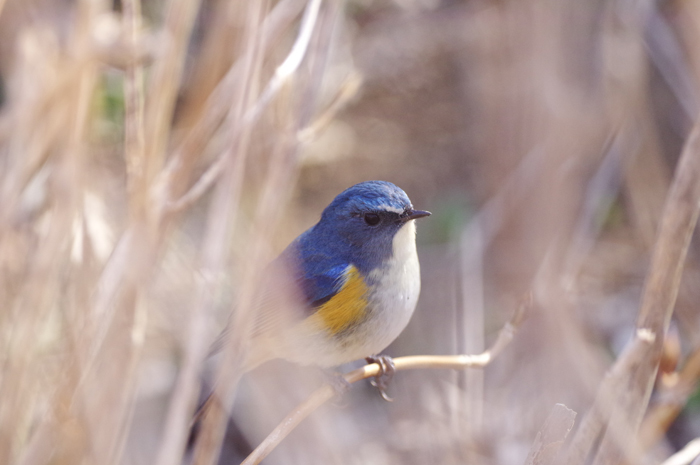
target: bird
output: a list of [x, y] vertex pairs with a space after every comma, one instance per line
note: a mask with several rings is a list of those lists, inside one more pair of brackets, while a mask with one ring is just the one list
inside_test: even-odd
[[[330, 368], [361, 359], [380, 364], [382, 374], [390, 374], [394, 367], [389, 358], [377, 357], [406, 327], [416, 307], [421, 287], [420, 269], [416, 246], [416, 219], [430, 216], [431, 212], [415, 209], [404, 191], [388, 181], [364, 181], [343, 191], [324, 209], [318, 222], [293, 240], [271, 264], [262, 281], [261, 297], [255, 305], [256, 314], [252, 335], [242, 370], [247, 372], [270, 360], [282, 359], [298, 364]], [[213, 351], [218, 351], [222, 344], [215, 344]], [[386, 398], [383, 383], [379, 391]]]

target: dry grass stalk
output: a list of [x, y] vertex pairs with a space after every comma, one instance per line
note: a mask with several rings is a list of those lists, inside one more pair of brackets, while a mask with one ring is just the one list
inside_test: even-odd
[[[622, 399], [628, 399], [627, 409], [621, 410], [620, 425], [611, 424], [612, 431], [620, 430], [637, 431], [648, 404], [663, 349], [663, 343], [674, 308], [689, 245], [700, 211], [700, 120], [695, 125], [687, 141], [677, 167], [675, 176], [666, 202], [643, 296], [637, 325], [638, 331], [648, 331], [653, 339], [646, 361], [628, 375], [631, 383]], [[601, 447], [601, 463], [616, 463], [622, 455], [630, 460], [634, 460], [620, 443], [604, 441]]]
[[[199, 3], [172, 1], [160, 36], [162, 45], [149, 68], [148, 92], [143, 93], [144, 66], [140, 0], [124, 0], [119, 43], [124, 47], [124, 132], [123, 157], [126, 170], [125, 196], [128, 213], [115, 248], [108, 261], [94, 234], [93, 197], [104, 200], [89, 180], [91, 167], [93, 100], [103, 70], [98, 61], [104, 50], [94, 44], [95, 25], [112, 16], [103, 2], [80, 2], [67, 56], [45, 54], [43, 38], [37, 34], [35, 49], [28, 49], [26, 74], [17, 81], [56, 77], [46, 86], [30, 87], [23, 102], [21, 94], [14, 94], [10, 104], [17, 118], [3, 120], [16, 130], [3, 133], [3, 142], [9, 140], [10, 155], [3, 181], [2, 242], [3, 290], [15, 280], [24, 284], [13, 293], [3, 293], [3, 305], [15, 309], [4, 317], [7, 366], [3, 373], [0, 453], [3, 463], [42, 463], [52, 457], [56, 463], [74, 463], [83, 459], [97, 463], [118, 463], [123, 455], [146, 331], [154, 273], [172, 222], [161, 219], [170, 199], [152, 195], [163, 168], [185, 58]], [[243, 182], [246, 153], [252, 125], [239, 124], [254, 98], [254, 92], [264, 54], [278, 44], [265, 45], [257, 25], [247, 40], [257, 51], [246, 56], [253, 65], [238, 67], [239, 82], [228, 88], [239, 94], [218, 106], [225, 109], [233, 102], [238, 104], [237, 120], [232, 121], [234, 163], [227, 173], [226, 188], [218, 190], [219, 202], [214, 202], [208, 246], [203, 257], [204, 268], [215, 272], [222, 267], [221, 252], [229, 238], [225, 211], [236, 217], [230, 205], [236, 205]], [[199, 365], [206, 350], [206, 312], [213, 302], [206, 299], [193, 314], [193, 345], [186, 347], [186, 363], [161, 448], [161, 463], [179, 462], [198, 380]], [[28, 221], [23, 195], [42, 169], [48, 173], [52, 195], [37, 211], [28, 213], [47, 223], [39, 229], [39, 246], [34, 254], [28, 254], [29, 243], [17, 225]], [[265, 204], [283, 205], [292, 179], [288, 172], [297, 164], [295, 133], [303, 127], [314, 112], [313, 105], [305, 110], [282, 146], [295, 148], [291, 153], [281, 148], [275, 167], [281, 171], [268, 175], [269, 184], [286, 187], [266, 196]], [[60, 343], [57, 358], [70, 368], [54, 374], [51, 382], [28, 367], [52, 366], [42, 359], [44, 347], [35, 335], [49, 331]], [[275, 9], [275, 15], [266, 19], [264, 34], [273, 36], [293, 24], [300, 2], [288, 2]], [[64, 319], [55, 325], [56, 306]], [[51, 65], [61, 72], [42, 74]], [[259, 19], [267, 7], [259, 2]], [[44, 391], [44, 385], [55, 385], [54, 390]], [[166, 192], [178, 192], [171, 186], [165, 186]]]
[[639, 438], [639, 443], [643, 448], [658, 443], [681, 412], [698, 385], [700, 378], [700, 350], [695, 349], [690, 355], [679, 372], [673, 374], [673, 383], [667, 386], [663, 383], [658, 393], [658, 400], [649, 410], [646, 414], [640, 427]]
[[[160, 178], [155, 184], [155, 197], [159, 199], [169, 211], [177, 211], [185, 208], [198, 198], [198, 195], [191, 195], [187, 198], [183, 198], [183, 192], [192, 188], [185, 189], [183, 185], [189, 181], [189, 173], [194, 163], [201, 155], [209, 138], [213, 135], [231, 109], [230, 101], [234, 101], [236, 90], [240, 87], [243, 71], [243, 63], [250, 59], [244, 49], [243, 54], [229, 70], [207, 99], [200, 118], [178, 146], [174, 150]], [[277, 41], [284, 30], [290, 27], [307, 2], [302, 0], [285, 0], [278, 3], [266, 17], [262, 25], [261, 35], [258, 39], [265, 52], [268, 52]], [[208, 187], [221, 170], [221, 166], [209, 168], [212, 172], [205, 188]], [[223, 165], [225, 149], [218, 162], [214, 166]]]
[[[698, 140], [693, 132], [662, 218], [662, 202], [677, 154], [669, 140], [683, 138], [697, 107], [697, 6], [670, 2], [660, 12], [643, 4], [525, 1], [500, 3], [281, 1], [267, 2], [0, 0], [0, 74], [4, 89], [0, 119], [0, 464], [179, 463], [199, 385], [198, 373], [219, 314], [232, 313], [232, 336], [216, 387], [227, 401], [237, 385], [236, 361], [244, 347], [252, 290], [262, 265], [311, 221], [339, 188], [370, 177], [397, 181], [421, 208], [439, 208], [418, 235], [421, 240], [441, 234], [448, 245], [420, 246], [424, 285], [421, 305], [395, 353], [449, 353], [469, 330], [478, 337], [495, 324], [489, 318], [536, 282], [537, 311], [514, 345], [474, 384], [485, 392], [467, 391], [455, 377], [401, 383], [402, 394], [392, 406], [377, 408], [364, 398], [342, 413], [321, 411], [298, 426], [295, 436], [276, 447], [288, 462], [344, 462], [348, 453], [393, 463], [520, 463], [552, 404], [562, 402], [582, 412], [596, 395], [568, 450], [572, 463], [583, 463], [607, 424], [606, 436], [597, 452], [600, 464], [639, 459], [649, 445], [627, 447], [647, 405], [657, 358], [674, 301], [695, 209], [696, 186], [684, 195], [678, 183], [690, 183], [696, 166], [687, 161]], [[660, 440], [697, 383], [696, 353], [691, 355], [671, 392], [678, 400], [650, 408], [638, 435], [640, 443]], [[636, 311], [636, 288], [645, 270], [644, 256], [657, 241], [635, 338], [599, 385], [613, 342], [630, 321], [605, 326], [606, 318]], [[218, 453], [226, 410], [207, 420], [195, 461], [211, 464]], [[683, 347], [698, 347], [692, 280], [680, 331]], [[471, 219], [464, 198], [486, 205], [463, 235], [462, 255], [454, 253], [459, 222]], [[256, 412], [261, 422], [285, 415], [268, 414], [282, 395], [276, 390]], [[280, 68], [296, 42], [307, 44], [293, 66]], [[312, 28], [301, 26], [303, 8], [319, 11]], [[159, 396], [147, 394], [158, 384], [174, 387], [173, 397]], [[486, 321], [465, 329], [469, 314], [486, 316]], [[300, 154], [307, 148], [323, 155], [311, 161]], [[167, 374], [151, 375], [151, 367], [168, 367]], [[303, 209], [286, 202], [293, 191]], [[339, 434], [351, 423], [356, 436]], [[245, 381], [238, 392], [247, 403]]]
[[[247, 267], [242, 279], [242, 292], [237, 301], [229, 324], [230, 330], [222, 356], [218, 372], [215, 396], [222, 400], [223, 409], [206, 416], [203, 423], [201, 436], [195, 451], [195, 464], [211, 464], [217, 459], [234, 393], [240, 377], [240, 358], [249, 337], [248, 333], [253, 320], [251, 310], [256, 297], [255, 291], [263, 270], [262, 264], [267, 263], [271, 258], [268, 251], [270, 233], [276, 226], [275, 218], [279, 218], [282, 211], [283, 200], [290, 191], [299, 157], [298, 133], [308, 125], [313, 114], [317, 94], [326, 64], [325, 59], [328, 53], [331, 33], [338, 13], [337, 4], [332, 4], [319, 13], [321, 1], [313, 1], [308, 4], [295, 45], [283, 63], [276, 69], [274, 77], [263, 90], [259, 100], [251, 103], [242, 116], [240, 125], [247, 125], [252, 115], [261, 112], [265, 105], [278, 93], [285, 81], [293, 75], [302, 61], [313, 36], [314, 53], [310, 59], [310, 76], [299, 76], [296, 82], [298, 89], [296, 93], [302, 97], [299, 102], [292, 102], [292, 114], [297, 116], [283, 130], [273, 148], [273, 152], [260, 200], [253, 220], [250, 252], [247, 257], [248, 263], [255, 264]], [[320, 14], [319, 27], [316, 19]]]
[[[245, 115], [255, 101], [263, 55], [258, 37], [267, 2], [249, 2], [247, 9], [246, 30], [244, 44], [248, 49], [244, 55], [246, 59], [243, 63], [242, 79], [239, 85], [232, 114], [232, 135], [224, 162], [225, 176], [217, 186], [209, 212], [207, 233], [202, 259], [205, 276], [215, 276], [222, 271], [224, 264], [222, 250], [227, 250], [226, 242], [231, 232], [231, 224], [236, 221], [237, 206], [241, 196], [242, 180], [248, 156], [252, 128], [245, 123]], [[185, 362], [179, 376], [169, 414], [166, 435], [157, 464], [166, 465], [173, 462], [184, 450], [187, 428], [196, 397], [200, 367], [206, 355], [206, 310], [214, 305], [214, 281], [202, 279], [191, 324]], [[198, 455], [195, 459], [198, 463], [211, 463], [217, 458], [218, 447], [214, 438], [212, 447], [199, 448]], [[244, 323], [249, 313], [250, 304], [244, 300], [234, 315]], [[246, 333], [244, 329], [237, 342], [245, 345]], [[243, 282], [242, 288], [245, 295], [251, 283]], [[205, 426], [204, 438], [209, 438], [212, 432]], [[256, 266], [247, 269], [257, 272]], [[236, 328], [247, 328], [245, 324]]]
[[[597, 463], [617, 463], [624, 458], [633, 462], [638, 460], [635, 443], [630, 443], [629, 439], [637, 430], [647, 406], [663, 348], [663, 342], [673, 310], [689, 244], [700, 210], [700, 123], [696, 123], [683, 151], [666, 203], [641, 305], [636, 337], [630, 347], [646, 347], [639, 350], [628, 350], [628, 354], [641, 354], [633, 357], [621, 356], [611, 373], [620, 374], [610, 376], [600, 389], [601, 397], [613, 410], [597, 405], [593, 407], [593, 411], [608, 411], [611, 417], [606, 434], [597, 455]], [[603, 417], [592, 430], [581, 430], [574, 441], [568, 463], [583, 463], [598, 433], [607, 422]], [[585, 441], [587, 446], [579, 447], [579, 441]]]
[[664, 461], [661, 465], [682, 465], [697, 464], [697, 457], [700, 456], [700, 438], [696, 438], [688, 443], [685, 447]]
[[576, 413], [562, 404], [556, 404], [536, 437], [525, 464], [528, 465], [546, 465], [556, 463], [557, 456], [567, 436], [574, 424]]

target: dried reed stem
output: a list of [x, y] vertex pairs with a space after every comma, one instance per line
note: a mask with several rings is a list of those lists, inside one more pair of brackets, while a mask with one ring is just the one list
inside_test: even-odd
[[[689, 245], [700, 211], [700, 119], [698, 119], [686, 143], [676, 169], [676, 173], [667, 198], [644, 290], [637, 327], [638, 331], [648, 331], [653, 339], [644, 363], [629, 373], [629, 384], [622, 393], [619, 405], [624, 407], [616, 410], [609, 426], [608, 432], [625, 431], [629, 434], [636, 433], [647, 407], [663, 350], [663, 344], [675, 304]], [[622, 457], [635, 462], [635, 443], [628, 440], [618, 441], [612, 434], [607, 434], [602, 443], [597, 463], [606, 464], [618, 463]]]
[[604, 412], [610, 412], [611, 419], [596, 459], [596, 463], [607, 464], [617, 463], [624, 458], [634, 461], [636, 454], [635, 443], [628, 438], [636, 433], [647, 406], [663, 348], [663, 342], [674, 307], [690, 240], [700, 211], [700, 121], [698, 119], [686, 143], [676, 169], [676, 174], [667, 199], [644, 290], [637, 327], [637, 336], [623, 355], [617, 361], [602, 384], [596, 401], [570, 447], [568, 463], [576, 464], [583, 463], [595, 439], [606, 423]]
[[557, 455], [567, 436], [574, 424], [576, 412], [561, 404], [556, 404], [547, 418], [542, 428], [538, 433], [536, 437], [527, 459], [524, 465], [547, 465], [556, 463]]
[[688, 443], [683, 448], [661, 463], [661, 465], [683, 465], [696, 464], [697, 462], [696, 458], [700, 455], [700, 438], [695, 438]]
[[[204, 106], [203, 114], [181, 143], [174, 149], [165, 168], [154, 185], [153, 197], [158, 200], [160, 207], [171, 211], [185, 206], [173, 206], [176, 197], [180, 196], [183, 189], [182, 185], [187, 181], [192, 164], [203, 151], [207, 141], [220, 125], [224, 118], [231, 110], [231, 104], [240, 85], [244, 63], [250, 59], [244, 53], [248, 53], [245, 49], [242, 55], [230, 69], [208, 98]], [[282, 0], [276, 4], [272, 11], [266, 17], [262, 26], [260, 41], [265, 53], [276, 43], [283, 30], [291, 26], [294, 20], [307, 4], [307, 0]], [[231, 126], [224, 128], [230, 131]]]
[[[213, 463], [218, 455], [225, 431], [227, 415], [231, 408], [233, 395], [241, 375], [241, 359], [253, 320], [252, 305], [256, 298], [255, 291], [263, 269], [258, 264], [267, 262], [270, 258], [266, 254], [271, 233], [275, 228], [296, 176], [299, 153], [299, 144], [296, 136], [302, 127], [306, 126], [313, 113], [317, 93], [326, 65], [326, 56], [330, 48], [330, 37], [338, 8], [327, 8], [323, 15], [327, 20], [323, 21], [316, 36], [317, 50], [310, 57], [312, 74], [309, 79], [296, 79], [300, 87], [298, 109], [291, 112], [294, 118], [289, 127], [278, 139], [269, 166], [261, 198], [254, 217], [251, 250], [246, 259], [249, 264], [243, 277], [241, 287], [242, 291], [231, 319], [216, 379], [215, 396], [222, 401], [223, 408], [214, 410], [204, 417], [195, 453], [194, 463], [203, 465]], [[263, 92], [263, 96], [255, 104], [252, 111], [261, 111], [260, 103], [271, 99], [278, 91], [284, 81], [297, 71], [308, 49], [319, 13], [320, 1], [313, 0], [308, 5], [297, 40], [286, 60], [277, 69], [276, 75]]]
[[[163, 46], [153, 67], [152, 74], [148, 88], [149, 99], [146, 105], [145, 124], [145, 131], [147, 135], [145, 165], [142, 169], [146, 180], [152, 185], [164, 165], [165, 153], [169, 137], [172, 118], [189, 41], [195, 19], [200, 7], [201, 0], [170, 0], [166, 22], [161, 34], [161, 39]], [[156, 222], [160, 219], [156, 217], [149, 220]], [[155, 208], [161, 207], [156, 204]]]
[[143, 65], [138, 58], [139, 40], [141, 25], [141, 5], [140, 0], [125, 0], [122, 4], [123, 28], [127, 35], [129, 49], [132, 53], [129, 58], [126, 68], [124, 82], [125, 130], [124, 151], [127, 169], [127, 189], [129, 193], [130, 209], [133, 219], [137, 221], [143, 221], [144, 210], [147, 201], [146, 197], [148, 186], [146, 174], [144, 119], [143, 73]]
[[[246, 130], [256, 123], [272, 100], [297, 70], [308, 49], [309, 44], [316, 22], [321, 2], [320, 0], [310, 0], [307, 5], [298, 36], [291, 50], [285, 59], [278, 67], [256, 103], [248, 109], [240, 124], [233, 127], [233, 138], [239, 137], [238, 132]], [[211, 164], [207, 170], [187, 192], [178, 199], [173, 201], [168, 205], [170, 210], [176, 211], [189, 207], [207, 191], [221, 174], [227, 162], [226, 157], [228, 153], [224, 152]]]
[[688, 358], [678, 375], [673, 386], [658, 391], [658, 400], [651, 410], [647, 413], [640, 428], [639, 443], [641, 447], [648, 448], [657, 443], [667, 431], [670, 426], [684, 408], [688, 400], [697, 387], [700, 376], [700, 349], [696, 348]]
[[[263, 55], [258, 37], [260, 24], [267, 6], [266, 0], [248, 3], [245, 44], [247, 51], [243, 65], [242, 77], [234, 103], [232, 132], [238, 131], [236, 137], [232, 137], [226, 155], [226, 176], [220, 179], [210, 207], [202, 257], [202, 275], [209, 277], [217, 276], [224, 267], [224, 251], [228, 250], [228, 240], [231, 225], [235, 222], [250, 141], [251, 126], [242, 124], [245, 115], [253, 101]], [[197, 394], [198, 376], [207, 348], [205, 340], [207, 319], [206, 311], [213, 307], [214, 283], [212, 279], [202, 279], [200, 283], [191, 317], [183, 365], [179, 373], [169, 410], [164, 439], [162, 443], [157, 463], [161, 465], [167, 465], [174, 462], [184, 451], [187, 428]], [[213, 454], [206, 451], [194, 459], [201, 464], [213, 460]]]

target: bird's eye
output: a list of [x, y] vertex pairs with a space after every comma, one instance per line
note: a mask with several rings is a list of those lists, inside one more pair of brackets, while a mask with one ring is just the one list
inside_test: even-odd
[[375, 226], [379, 224], [381, 220], [380, 216], [378, 214], [372, 213], [368, 213], [364, 215], [364, 221], [370, 226]]

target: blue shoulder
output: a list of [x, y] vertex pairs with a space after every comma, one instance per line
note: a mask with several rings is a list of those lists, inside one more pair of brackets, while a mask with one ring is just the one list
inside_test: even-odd
[[296, 275], [295, 280], [303, 294], [307, 303], [312, 309], [320, 306], [332, 298], [343, 286], [345, 272], [350, 264], [337, 249], [329, 249], [325, 244], [312, 234], [312, 228], [301, 235], [289, 245], [282, 255], [290, 264]]

